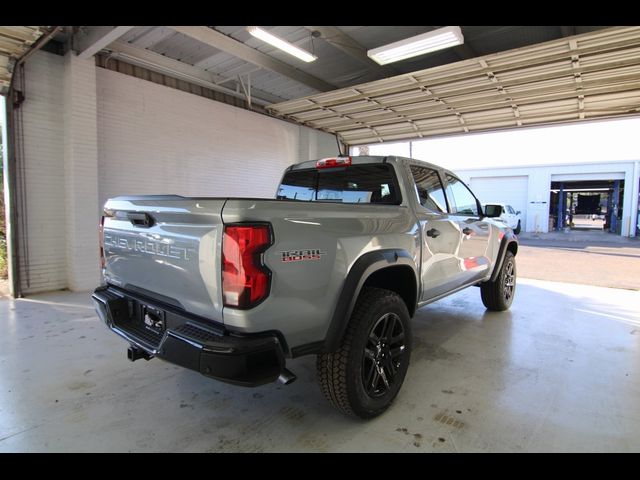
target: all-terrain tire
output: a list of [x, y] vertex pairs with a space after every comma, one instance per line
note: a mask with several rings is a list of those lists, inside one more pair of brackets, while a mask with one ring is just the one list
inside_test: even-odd
[[409, 365], [412, 341], [410, 326], [410, 318], [407, 307], [399, 295], [389, 290], [367, 287], [360, 294], [340, 345], [334, 352], [319, 354], [317, 358], [317, 373], [321, 390], [331, 404], [346, 415], [368, 419], [382, 414], [391, 404], [397, 395], [403, 382]]
[[516, 288], [516, 268], [515, 257], [512, 252], [507, 250], [502, 264], [500, 272], [495, 282], [488, 281], [480, 284], [482, 301], [486, 308], [493, 311], [503, 311], [508, 309], [512, 304]]

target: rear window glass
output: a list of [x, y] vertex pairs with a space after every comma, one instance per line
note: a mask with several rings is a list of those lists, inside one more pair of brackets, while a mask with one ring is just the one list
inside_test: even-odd
[[347, 167], [324, 169], [310, 169], [291, 171], [286, 173], [278, 190], [277, 199], [302, 201], [375, 204], [398, 204], [402, 202], [393, 168], [389, 165], [383, 164], [369, 164], [367, 165], [354, 165]]

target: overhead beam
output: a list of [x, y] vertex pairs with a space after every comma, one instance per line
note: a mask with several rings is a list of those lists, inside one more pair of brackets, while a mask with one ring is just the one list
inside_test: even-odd
[[295, 68], [287, 64], [265, 54], [211, 28], [204, 26], [171, 26], [171, 28], [182, 34], [218, 49], [260, 67], [285, 76], [322, 92], [330, 91], [336, 89], [337, 87], [320, 79]]
[[471, 58], [475, 58], [479, 56], [477, 52], [471, 47], [467, 43], [457, 46], [452, 49], [455, 54], [462, 60], [466, 60]]
[[336, 27], [334, 26], [304, 26], [312, 33], [316, 31], [320, 33], [320, 36], [323, 40], [361, 63], [377, 74], [384, 74], [390, 76], [396, 75], [402, 72], [391, 66], [382, 66], [367, 56], [367, 49]]
[[[106, 49], [111, 51], [115, 57], [161, 73], [180, 78], [193, 83], [237, 97], [245, 98], [230, 88], [219, 85], [231, 79], [208, 72], [204, 70], [146, 49], [139, 48], [125, 42], [117, 41], [110, 44]], [[261, 105], [281, 101], [281, 98], [259, 90], [252, 89], [253, 102]]]
[[129, 31], [135, 26], [96, 26], [83, 33], [76, 34], [76, 51], [79, 58], [85, 59], [94, 55]]

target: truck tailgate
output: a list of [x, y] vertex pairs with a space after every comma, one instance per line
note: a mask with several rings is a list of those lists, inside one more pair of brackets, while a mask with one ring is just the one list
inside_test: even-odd
[[222, 323], [221, 260], [220, 252], [223, 230], [221, 212], [226, 199], [222, 198], [197, 199], [166, 195], [157, 196], [116, 197], [106, 202], [103, 232], [105, 267], [105, 279], [108, 283], [176, 306], [188, 312]]

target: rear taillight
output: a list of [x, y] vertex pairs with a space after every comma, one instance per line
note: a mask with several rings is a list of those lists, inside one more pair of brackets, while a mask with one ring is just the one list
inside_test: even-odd
[[100, 265], [101, 269], [105, 269], [104, 241], [103, 238], [104, 225], [104, 222], [105, 216], [103, 215], [102, 214], [99, 226], [99, 243], [100, 261]]
[[270, 272], [262, 262], [262, 254], [272, 243], [271, 230], [268, 225], [238, 224], [234, 225], [227, 225], [224, 230], [222, 260], [222, 286], [224, 306], [242, 309], [248, 309], [254, 307], [268, 296], [270, 285]]

